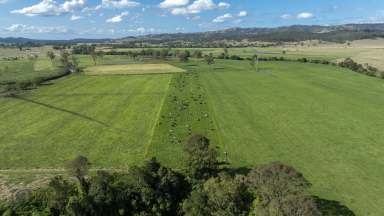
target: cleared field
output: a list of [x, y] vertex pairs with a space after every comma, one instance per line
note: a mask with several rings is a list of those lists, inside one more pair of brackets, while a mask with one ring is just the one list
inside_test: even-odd
[[170, 79], [170, 75], [154, 76], [83, 76], [79, 75], [62, 79], [16, 97], [0, 97], [0, 169], [62, 168], [65, 162], [79, 154], [89, 157], [95, 167], [120, 168], [139, 163], [144, 159], [146, 149], [150, 142], [152, 135], [152, 129], [156, 121], [162, 100], [167, 90]]
[[384, 71], [384, 63], [383, 59], [384, 53], [384, 48], [379, 48], [381, 49], [370, 49], [366, 51], [360, 53], [354, 56], [353, 57], [354, 60], [362, 64], [368, 64], [377, 68], [383, 71]]
[[177, 73], [184, 72], [186, 71], [182, 69], [168, 64], [128, 64], [124, 65], [106, 65], [89, 67], [84, 70], [86, 75], [119, 75], [150, 74], [156, 74], [173, 73]]
[[47, 52], [48, 51], [52, 50], [52, 47], [50, 46], [44, 46], [40, 47], [23, 47], [22, 50], [21, 50], [17, 48], [5, 48], [1, 47], [0, 50], [0, 58], [15, 57], [26, 57], [30, 55], [37, 55], [41, 57], [45, 57]]
[[339, 200], [360, 215], [383, 215], [384, 189], [382, 184], [384, 177], [384, 163], [382, 159], [384, 152], [384, 135], [382, 131], [384, 124], [384, 95], [384, 86], [382, 80], [365, 76], [331, 66], [291, 63], [261, 63], [261, 71], [255, 72], [240, 62], [234, 61], [215, 65], [226, 69], [219, 71], [210, 70], [207, 66], [201, 68], [203, 81], [208, 98], [208, 103], [212, 106], [219, 129], [220, 139], [232, 165], [237, 166], [251, 165], [278, 160], [298, 168], [313, 184], [313, 193], [330, 200]]
[[221, 153], [227, 152], [231, 166], [249, 166], [278, 160], [296, 167], [313, 183], [313, 193], [327, 199], [340, 201], [359, 215], [383, 215], [384, 191], [382, 184], [384, 177], [384, 162], [380, 158], [384, 153], [384, 135], [381, 130], [384, 126], [384, 81], [335, 67], [291, 62], [260, 62], [260, 71], [254, 71], [248, 61], [218, 61], [209, 66], [199, 61], [192, 60], [188, 63], [171, 63], [189, 72], [159, 75], [137, 76], [71, 76], [14, 98], [0, 98], [0, 169], [61, 168], [65, 161], [80, 153], [89, 157], [95, 168], [124, 168], [129, 165], [141, 163], [144, 158], [155, 156], [167, 165], [177, 168], [183, 168], [184, 154], [182, 150], [184, 142], [191, 133], [205, 133], [220, 149]]

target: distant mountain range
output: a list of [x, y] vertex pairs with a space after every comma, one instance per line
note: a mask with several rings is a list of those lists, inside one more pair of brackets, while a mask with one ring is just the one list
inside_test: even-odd
[[113, 42], [113, 40], [111, 39], [89, 39], [83, 38], [67, 40], [52, 40], [36, 39], [32, 39], [20, 37], [8, 37], [4, 38], [0, 38], [0, 43], [13, 44], [49, 44], [53, 45], [58, 44], [68, 44], [87, 43], [100, 43]]
[[298, 25], [273, 28], [234, 28], [216, 31], [193, 33], [164, 34], [148, 35], [135, 38], [130, 37], [121, 40], [129, 41], [142, 40], [140, 41], [156, 43], [160, 41], [162, 42], [181, 41], [198, 41], [209, 42], [221, 40], [232, 40], [237, 41], [246, 40], [255, 41], [278, 42], [303, 41], [306, 40], [321, 40], [335, 42], [342, 42], [350, 40], [364, 39], [369, 38], [384, 37], [384, 23], [382, 24], [351, 24], [332, 26], [327, 26], [313, 25], [309, 26], [305, 25]]
[[352, 40], [372, 38], [384, 37], [384, 23], [379, 23], [375, 24], [350, 24], [330, 26], [310, 25], [299, 25], [271, 28], [233, 28], [216, 31], [188, 33], [153, 34], [144, 36], [132, 37], [132, 36], [119, 39], [83, 39], [61, 40], [39, 40], [24, 38], [15, 38], [11, 37], [7, 38], [0, 38], [0, 43], [26, 44], [30, 43], [35, 44], [61, 44], [65, 43], [69, 44], [84, 43], [131, 43], [140, 42], [156, 44], [162, 43], [185, 42], [199, 43], [200, 42], [210, 42], [226, 40], [239, 41], [245, 40], [254, 41], [277, 42], [288, 42], [310, 40], [320, 40], [334, 42], [343, 42]]

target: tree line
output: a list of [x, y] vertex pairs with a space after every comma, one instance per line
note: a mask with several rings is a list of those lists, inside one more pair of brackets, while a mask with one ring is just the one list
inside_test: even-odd
[[[256, 54], [250, 57], [244, 58], [236, 55], [232, 55], [228, 54], [228, 49], [224, 47], [224, 51], [214, 58], [220, 59], [233, 60], [239, 60], [241, 61], [246, 60], [250, 61], [251, 65], [254, 69], [256, 64], [260, 61], [294, 61], [304, 63], [322, 64], [327, 65], [331, 65], [349, 69], [355, 72], [378, 78], [384, 79], [384, 71], [380, 71], [379, 69], [368, 64], [360, 64], [356, 62], [351, 58], [347, 58], [342, 61], [338, 62], [338, 63], [323, 59], [322, 60], [316, 59], [310, 59], [305, 57], [294, 59], [290, 58], [286, 58], [283, 56], [278, 57], [274, 56], [267, 57], [265, 56], [262, 57]], [[285, 55], [287, 51], [283, 51], [282, 54]]]
[[186, 154], [186, 169], [178, 171], [164, 166], [154, 158], [147, 161], [141, 166], [133, 166], [126, 172], [115, 172], [99, 171], [95, 174], [89, 174], [90, 162], [86, 157], [79, 156], [67, 164], [66, 168], [70, 177], [58, 176], [52, 178], [48, 185], [16, 197], [0, 205], [0, 214], [7, 215], [74, 215], [78, 216], [99, 215], [141, 215], [176, 215], [198, 216], [202, 215], [223, 216], [251, 215], [270, 216], [308, 216], [327, 215], [355, 215], [345, 207], [339, 208], [326, 206], [324, 201], [319, 202], [319, 198], [311, 196], [308, 190], [311, 186], [310, 182], [299, 172], [292, 167], [279, 162], [255, 166], [251, 168], [230, 168], [220, 161], [218, 149], [212, 146], [209, 139], [201, 135], [192, 135], [184, 145], [184, 150]]

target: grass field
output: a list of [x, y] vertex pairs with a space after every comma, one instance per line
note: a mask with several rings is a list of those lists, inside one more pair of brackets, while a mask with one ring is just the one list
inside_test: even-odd
[[61, 168], [68, 159], [80, 154], [88, 155], [95, 167], [125, 167], [136, 162], [143, 161], [146, 148], [150, 141], [152, 129], [156, 121], [162, 99], [165, 95], [170, 77], [169, 75], [161, 75], [157, 76], [72, 76], [55, 82], [30, 92], [23, 94], [16, 98], [0, 98], [0, 150], [0, 169], [29, 168]]
[[[379, 156], [384, 155], [382, 128], [384, 124], [383, 109], [384, 85], [382, 80], [355, 73], [338, 67], [290, 62], [261, 62], [259, 72], [254, 71], [247, 61], [219, 61], [210, 66], [195, 60], [186, 63], [171, 62], [175, 67], [183, 69], [189, 73], [182, 73], [135, 76], [96, 76], [74, 75], [53, 82], [14, 98], [0, 98], [0, 121], [6, 124], [0, 124], [0, 169], [62, 168], [64, 163], [79, 153], [90, 158], [94, 168], [124, 168], [129, 165], [141, 163], [144, 158], [155, 156], [167, 165], [182, 169], [185, 156], [182, 150], [183, 141], [192, 133], [201, 133], [209, 136], [222, 152], [227, 152], [231, 166], [249, 166], [278, 160], [296, 167], [313, 183], [312, 193], [327, 199], [340, 201], [359, 215], [383, 215], [382, 203], [384, 203], [382, 182], [384, 178], [384, 163]], [[81, 63], [90, 66], [91, 60], [83, 55]], [[113, 63], [129, 61], [122, 57]]]
[[184, 70], [180, 68], [167, 64], [126, 64], [124, 65], [107, 65], [88, 67], [84, 70], [85, 74], [90, 75], [128, 75], [139, 74], [137, 75], [144, 74], [154, 74], [173, 73], [177, 73], [184, 72]]
[[36, 60], [21, 59], [13, 61], [0, 60], [0, 93], [3, 92], [7, 84], [16, 82], [27, 81], [31, 81], [35, 79], [48, 77], [56, 75], [60, 73], [60, 69], [54, 66], [51, 61], [46, 58], [39, 58]]
[[[381, 129], [384, 125], [383, 111], [384, 101], [379, 99], [383, 97], [384, 85], [382, 80], [354, 73], [350, 71], [331, 66], [294, 63], [262, 63], [260, 71], [256, 72], [243, 62], [233, 61], [222, 61], [212, 66], [188, 64], [182, 66], [191, 72], [197, 71], [201, 73], [173, 79], [175, 85], [170, 87], [171, 92], [162, 109], [162, 118], [157, 126], [149, 155], [158, 157], [163, 162], [174, 167], [180, 167], [184, 158], [181, 141], [187, 138], [190, 131], [208, 134], [220, 148], [220, 152], [228, 152], [229, 161], [234, 166], [249, 166], [278, 160], [298, 168], [313, 184], [312, 192], [327, 199], [340, 201], [349, 207], [358, 215], [380, 215], [384, 214], [380, 204], [384, 203], [382, 181], [384, 177], [384, 164], [380, 157], [384, 152], [383, 142], [384, 136]], [[202, 95], [201, 100], [194, 101], [197, 95]], [[181, 110], [182, 104], [188, 104], [187, 108]]]
[[4, 83], [13, 81], [17, 81], [28, 80], [40, 76], [44, 76], [56, 73], [57, 72], [50, 61], [48, 59], [40, 58], [36, 60], [32, 60], [22, 59], [14, 61], [10, 61], [0, 60], [0, 83]]
[[341, 201], [351, 208], [359, 215], [383, 215], [384, 211], [381, 204], [384, 202], [382, 182], [384, 178], [384, 163], [380, 158], [384, 153], [382, 129], [384, 125], [383, 110], [384, 100], [378, 98], [383, 98], [384, 88], [383, 81], [336, 68], [313, 65], [305, 65], [294, 63], [264, 63], [260, 72], [245, 70], [243, 65], [234, 62], [225, 65], [226, 70], [219, 72], [210, 72], [202, 73], [205, 87], [219, 126], [220, 137], [229, 155], [230, 162], [234, 165], [252, 165], [277, 160], [290, 164], [299, 169], [313, 184], [313, 192], [328, 199]]
[[[285, 44], [280, 46], [262, 47], [252, 47], [228, 48], [229, 55], [237, 55], [243, 57], [250, 57], [256, 54], [260, 57], [283, 57], [287, 59], [294, 59], [303, 58], [319, 60], [339, 61], [349, 57], [362, 64], [368, 63], [370, 65], [384, 71], [384, 63], [380, 57], [384, 54], [384, 39], [367, 39], [365, 40], [360, 40], [354, 41], [349, 44], [328, 43], [316, 41], [311, 41], [303, 42], [303, 45], [298, 45], [298, 43], [290, 44]], [[212, 53], [216, 56], [221, 54], [225, 50], [222, 48], [175, 48], [171, 50], [188, 50], [193, 53], [195, 50], [199, 50], [206, 54]], [[140, 48], [122, 48], [120, 49], [116, 49], [116, 51], [140, 51]], [[156, 50], [160, 48], [152, 48]], [[284, 50], [286, 54], [283, 54]]]

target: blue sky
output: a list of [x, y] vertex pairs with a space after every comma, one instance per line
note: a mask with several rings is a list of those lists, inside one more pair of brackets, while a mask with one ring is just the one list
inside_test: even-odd
[[235, 27], [272, 27], [297, 24], [316, 24], [327, 25], [351, 23], [369, 23], [384, 22], [384, 0], [378, 0], [236, 0], [0, 0], [0, 37], [12, 36], [45, 39], [96, 38], [114, 38], [156, 33], [193, 32], [213, 30]]

